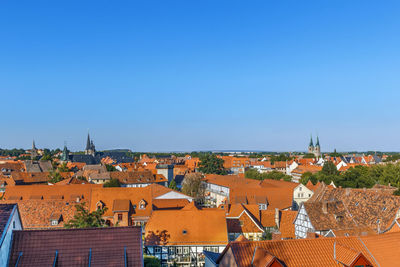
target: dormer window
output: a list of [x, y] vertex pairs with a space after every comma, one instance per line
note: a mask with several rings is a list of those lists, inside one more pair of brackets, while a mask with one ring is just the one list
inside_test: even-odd
[[356, 201], [355, 206], [358, 206], [360, 204], [357, 202]]
[[146, 208], [146, 204], [147, 204], [145, 200], [142, 199], [139, 203], [139, 209], [145, 209]]
[[57, 221], [59, 220], [51, 220], [51, 225], [53, 226], [57, 226], [59, 222]]
[[386, 207], [384, 207], [383, 206], [382, 211], [385, 211], [386, 209]]
[[259, 204], [259, 210], [266, 210], [267, 208], [267, 204]]

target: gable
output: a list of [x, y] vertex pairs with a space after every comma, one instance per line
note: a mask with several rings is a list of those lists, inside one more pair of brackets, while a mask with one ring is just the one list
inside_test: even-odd
[[187, 200], [192, 201], [193, 198], [189, 196], [187, 196], [178, 192], [174, 191], [169, 191], [171, 192], [168, 192], [155, 198], [156, 199], [189, 199]]

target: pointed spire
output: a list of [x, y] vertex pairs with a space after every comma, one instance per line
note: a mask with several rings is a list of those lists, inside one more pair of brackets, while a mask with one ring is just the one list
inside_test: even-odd
[[36, 150], [35, 142], [33, 138], [32, 146], [32, 150]]
[[309, 146], [309, 147], [313, 147], [314, 146], [313, 143], [312, 134], [311, 136]]
[[86, 150], [90, 150], [91, 146], [91, 142], [89, 134], [89, 132], [87, 138]]
[[316, 146], [320, 147], [318, 146], [320, 146], [319, 141], [319, 137], [317, 135], [317, 139]]

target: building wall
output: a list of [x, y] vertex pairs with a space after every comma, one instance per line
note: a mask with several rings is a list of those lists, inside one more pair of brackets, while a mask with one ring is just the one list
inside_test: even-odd
[[12, 231], [15, 230], [22, 230], [22, 225], [17, 208], [15, 208], [15, 213], [14, 211], [8, 224], [4, 230], [5, 232], [5, 237], [0, 245], [0, 267], [6, 267], [9, 255], [11, 245], [12, 237]]
[[174, 176], [174, 170], [173, 165], [166, 165], [169, 167], [163, 168], [157, 168], [157, 174], [161, 174], [165, 176], [164, 177], [168, 179], [168, 185], [171, 182]]
[[224, 255], [219, 264], [219, 267], [236, 267], [238, 266], [236, 262], [232, 251], [230, 247], [227, 252]]
[[154, 256], [160, 259], [162, 266], [169, 266], [173, 265], [174, 261], [181, 266], [204, 266], [205, 262], [205, 257], [202, 251], [210, 251], [220, 253], [225, 249], [225, 245], [197, 245], [187, 246], [184, 245], [180, 246], [146, 246], [145, 249], [146, 254], [149, 255]]
[[298, 213], [294, 223], [295, 225], [295, 232], [296, 238], [306, 238], [308, 232], [315, 232], [315, 230], [312, 225], [310, 221], [306, 211], [303, 204], [301, 207]]
[[229, 188], [227, 187], [222, 186], [209, 183], [206, 183], [206, 193], [209, 194], [209, 197], [211, 201], [215, 203], [216, 206], [218, 206], [223, 203], [223, 202], [225, 199], [229, 199]]
[[300, 207], [301, 203], [305, 202], [311, 198], [314, 193], [314, 192], [307, 188], [305, 185], [301, 184], [295, 188], [293, 192], [293, 199], [296, 204], [297, 208]]

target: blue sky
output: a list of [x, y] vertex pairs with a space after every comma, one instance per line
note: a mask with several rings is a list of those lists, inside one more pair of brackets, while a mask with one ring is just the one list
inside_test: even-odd
[[88, 128], [98, 149], [129, 148], [138, 151], [164, 151], [222, 149], [237, 149], [291, 151], [304, 150], [308, 143], [310, 134], [319, 134], [323, 151], [370, 150], [400, 151], [399, 131], [400, 67], [400, 1], [225, 1], [219, 0], [183, 1], [0, 1], [0, 74], [1, 110], [0, 148], [30, 147], [33, 137], [39, 147], [60, 148], [66, 141], [71, 150], [84, 149]]

